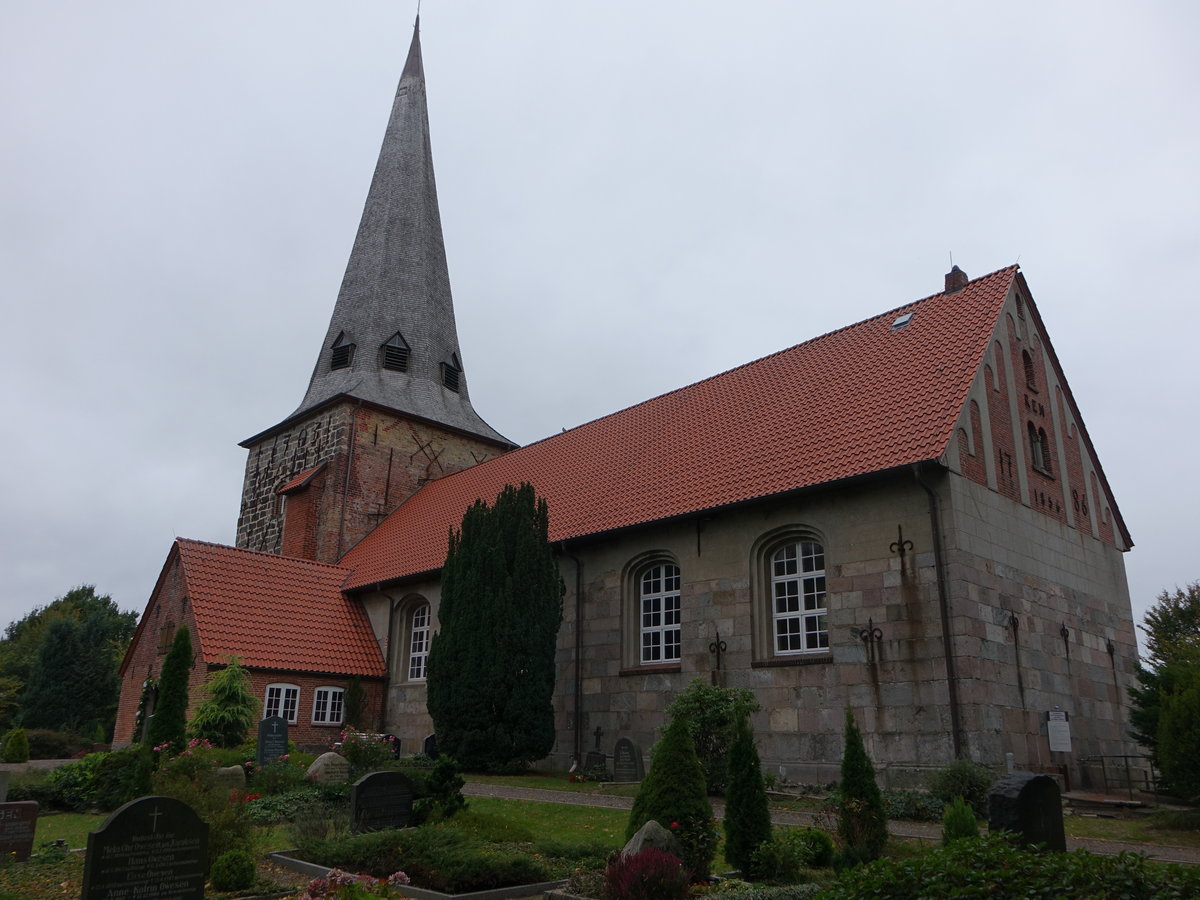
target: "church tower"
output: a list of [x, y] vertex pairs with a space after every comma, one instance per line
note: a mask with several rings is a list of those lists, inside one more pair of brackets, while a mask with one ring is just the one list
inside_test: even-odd
[[249, 450], [236, 546], [331, 562], [336, 560], [423, 484], [500, 454], [514, 445], [484, 422], [471, 406], [462, 354], [459, 348], [432, 163], [418, 18], [351, 255], [309, 386], [298, 408], [280, 423], [240, 443]]

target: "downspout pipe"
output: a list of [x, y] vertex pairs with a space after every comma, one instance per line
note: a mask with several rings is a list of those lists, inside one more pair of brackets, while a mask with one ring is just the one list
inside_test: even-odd
[[573, 719], [574, 723], [573, 760], [577, 770], [583, 765], [583, 707], [582, 694], [583, 620], [582, 579], [583, 563], [577, 556], [566, 552], [565, 542], [559, 545], [561, 554], [575, 564], [576, 573], [575, 582], [575, 631], [574, 664], [574, 704]]
[[955, 660], [951, 636], [948, 588], [946, 575], [940, 511], [940, 500], [934, 488], [923, 479], [919, 464], [913, 464], [911, 470], [915, 481], [927, 494], [931, 530], [932, 534], [937, 588], [952, 732], [952, 741], [955, 759], [963, 758], [963, 750], [961, 734], [961, 721]]

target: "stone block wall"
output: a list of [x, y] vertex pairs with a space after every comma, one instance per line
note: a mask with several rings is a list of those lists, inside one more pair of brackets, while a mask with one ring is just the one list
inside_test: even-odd
[[[276, 553], [285, 551], [325, 562], [335, 562], [424, 483], [469, 467], [499, 454], [504, 448], [498, 444], [370, 406], [345, 402], [321, 411], [249, 446], [236, 546]], [[313, 481], [282, 502], [278, 491], [302, 473], [322, 463], [326, 466]]]

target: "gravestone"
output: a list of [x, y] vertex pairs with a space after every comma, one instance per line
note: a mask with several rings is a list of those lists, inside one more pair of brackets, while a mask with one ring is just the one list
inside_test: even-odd
[[621, 851], [621, 856], [626, 857], [635, 855], [648, 847], [653, 847], [676, 856], [681, 856], [681, 849], [680, 844], [674, 833], [654, 820], [649, 820], [638, 830]]
[[1025, 772], [1018, 772], [1000, 777], [989, 793], [989, 831], [996, 832], [1003, 830], [1014, 832], [1025, 845], [1044, 844], [1050, 850], [1065, 852], [1066, 846], [1060, 790], [1053, 777]]
[[621, 738], [616, 743], [614, 750], [614, 779], [618, 782], [637, 782], [643, 780], [645, 774], [642, 755], [639, 747], [627, 738]]
[[430, 734], [424, 741], [422, 751], [426, 757], [436, 760], [439, 756], [438, 744], [436, 734]]
[[608, 773], [607, 757], [604, 753], [593, 751], [589, 751], [586, 755], [584, 766], [584, 774], [590, 778], [595, 774], [597, 770], [603, 770], [606, 777]]
[[35, 834], [38, 809], [38, 803], [34, 801], [0, 802], [0, 858], [9, 858], [12, 854], [17, 861], [25, 861], [29, 858], [32, 848]]
[[388, 771], [371, 773], [360, 778], [352, 787], [351, 800], [351, 827], [354, 832], [361, 832], [406, 827], [411, 824], [414, 793], [412, 782], [402, 773]]
[[320, 755], [309, 767], [305, 776], [321, 783], [340, 783], [346, 781], [349, 777], [349, 763], [345, 758], [331, 750]]
[[257, 765], [261, 768], [274, 762], [280, 757], [288, 753], [288, 725], [286, 720], [279, 716], [271, 716], [261, 720], [259, 726], [256, 761]]
[[241, 791], [245, 790], [246, 780], [245, 771], [241, 765], [225, 767], [218, 767], [212, 775], [213, 782], [222, 789], [231, 791], [236, 790]]
[[11, 773], [9, 770], [0, 771], [0, 803], [6, 802], [10, 783]]
[[209, 828], [190, 807], [177, 799], [161, 796], [148, 796], [131, 801], [113, 812], [100, 828], [88, 835], [82, 894], [83, 900], [133, 900], [143, 898], [158, 900], [203, 900], [207, 864]]

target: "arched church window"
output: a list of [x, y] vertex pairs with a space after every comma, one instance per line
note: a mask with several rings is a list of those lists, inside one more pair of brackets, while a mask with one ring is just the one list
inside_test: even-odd
[[409, 645], [407, 675], [408, 681], [424, 681], [426, 677], [428, 657], [431, 639], [431, 608], [427, 602], [412, 608], [409, 630]]
[[672, 563], [660, 562], [650, 566], [643, 571], [639, 579], [640, 641], [640, 660], [642, 664], [650, 664], [679, 661], [681, 656], [680, 568]]
[[777, 546], [770, 555], [769, 566], [772, 606], [774, 653], [782, 655], [828, 651], [829, 646], [827, 615], [825, 561], [823, 545], [813, 540], [797, 540]]

